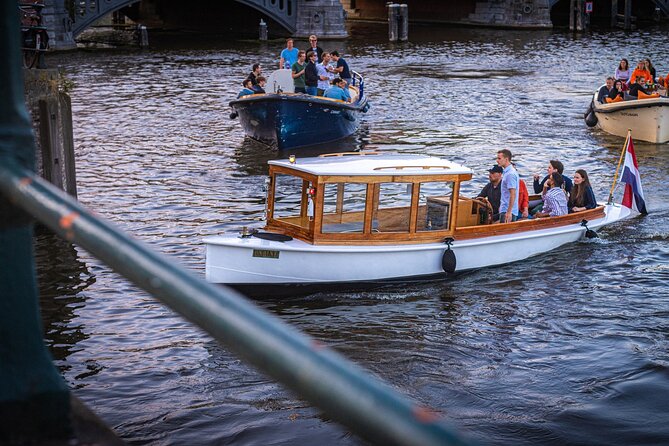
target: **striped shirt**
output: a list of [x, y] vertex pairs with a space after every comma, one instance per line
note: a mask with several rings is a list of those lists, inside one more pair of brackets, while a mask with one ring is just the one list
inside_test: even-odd
[[541, 194], [544, 201], [542, 213], [548, 213], [550, 217], [565, 215], [568, 213], [566, 194], [563, 189], [554, 187]]

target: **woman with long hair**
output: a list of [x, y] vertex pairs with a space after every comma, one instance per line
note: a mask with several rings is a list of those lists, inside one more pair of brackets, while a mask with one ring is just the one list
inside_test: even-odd
[[631, 73], [628, 60], [624, 58], [619, 62], [619, 67], [615, 70], [614, 77], [615, 79], [619, 79], [625, 83], [629, 80]]
[[656, 75], [656, 70], [654, 66], [652, 64], [650, 58], [645, 58], [644, 61], [646, 70], [650, 73], [652, 80], [653, 83], [655, 83]]
[[577, 169], [573, 178], [574, 185], [571, 192], [568, 204], [569, 212], [577, 212], [589, 209], [594, 209], [597, 205], [595, 196], [589, 181], [588, 175], [586, 171], [582, 169]]
[[614, 82], [614, 86], [610, 92], [608, 97], [612, 100], [614, 100], [618, 97], [624, 98], [624, 91], [625, 91], [623, 87], [624, 83], [622, 80], [617, 80]]

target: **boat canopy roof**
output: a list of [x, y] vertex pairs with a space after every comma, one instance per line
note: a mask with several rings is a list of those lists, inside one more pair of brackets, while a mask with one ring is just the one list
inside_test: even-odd
[[442, 158], [415, 154], [394, 154], [355, 152], [350, 154], [344, 153], [328, 155], [322, 155], [318, 157], [297, 158], [293, 164], [287, 159], [269, 161], [269, 165], [278, 166], [319, 176], [383, 176], [392, 175], [396, 176], [403, 175], [411, 176], [422, 175], [428, 176], [450, 174], [454, 175], [465, 174], [472, 174], [471, 169]]

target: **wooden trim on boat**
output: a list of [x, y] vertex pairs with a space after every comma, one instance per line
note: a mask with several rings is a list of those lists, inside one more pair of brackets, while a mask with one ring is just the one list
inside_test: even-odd
[[374, 151], [361, 152], [363, 151], [359, 152], [348, 152], [332, 153], [322, 154], [318, 156], [321, 157], [325, 158], [329, 157], [334, 157], [357, 156], [380, 155], [384, 152]]
[[585, 219], [589, 221], [605, 217], [604, 206], [600, 206], [594, 209], [583, 211], [556, 217], [535, 218], [508, 223], [472, 226], [460, 228], [456, 228], [454, 236], [456, 240], [471, 239], [499, 235], [520, 233], [528, 231], [564, 226], [580, 222]]

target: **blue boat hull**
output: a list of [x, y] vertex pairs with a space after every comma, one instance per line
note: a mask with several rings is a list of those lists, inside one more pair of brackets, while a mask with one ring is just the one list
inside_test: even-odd
[[340, 139], [350, 135], [356, 131], [359, 126], [360, 117], [368, 108], [366, 96], [356, 103], [350, 104], [302, 94], [266, 94], [248, 96], [229, 103], [239, 117], [241, 125], [248, 136], [280, 150], [284, 150], [320, 144]]

